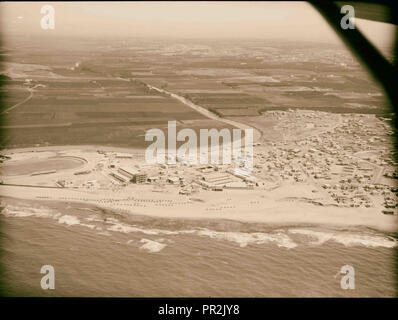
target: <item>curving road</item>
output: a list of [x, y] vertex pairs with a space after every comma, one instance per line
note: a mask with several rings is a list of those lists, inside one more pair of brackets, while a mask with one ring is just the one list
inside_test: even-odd
[[30, 93], [29, 96], [20, 102], [1, 112], [0, 114], [8, 113], [10, 111], [18, 107], [31, 99], [33, 96], [34, 89], [38, 86], [37, 85], [31, 88], [27, 88], [27, 89], [29, 92]]

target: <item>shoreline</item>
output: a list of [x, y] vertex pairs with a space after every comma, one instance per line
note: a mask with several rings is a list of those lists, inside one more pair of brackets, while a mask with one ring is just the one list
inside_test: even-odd
[[[382, 236], [385, 241], [392, 241], [395, 245], [389, 245], [385, 242], [381, 247], [395, 247], [398, 243], [398, 232], [372, 228], [368, 226], [322, 224], [310, 223], [270, 223], [241, 221], [224, 218], [183, 218], [150, 216], [137, 213], [129, 214], [110, 209], [106, 209], [90, 203], [74, 203], [48, 200], [44, 201], [21, 199], [13, 197], [7, 197], [2, 204], [10, 207], [10, 212], [0, 213], [0, 220], [2, 215], [7, 218], [24, 218], [54, 220], [60, 224], [64, 224], [69, 227], [74, 226], [91, 229], [100, 235], [111, 235], [108, 231], [127, 234], [134, 233], [140, 233], [147, 236], [194, 234], [231, 241], [241, 244], [241, 240], [246, 245], [247, 237], [252, 237], [248, 242], [256, 242], [261, 235], [278, 236], [282, 234], [288, 236], [295, 235], [308, 237], [305, 239], [292, 240], [293, 248], [297, 246], [297, 241], [314, 245], [319, 245], [330, 240], [342, 244], [347, 247], [353, 241], [356, 245], [361, 244], [367, 247], [377, 246], [381, 244], [373, 245], [368, 242], [375, 241], [380, 242]], [[39, 212], [40, 208], [44, 210], [43, 214]], [[30, 209], [24, 211], [25, 207]]]
[[[113, 199], [110, 191], [105, 198], [94, 192], [85, 192], [78, 190], [52, 189], [46, 190], [30, 187], [27, 193], [25, 187], [11, 186], [0, 185], [0, 193], [3, 198], [10, 198], [31, 201], [47, 201], [63, 203], [71, 202], [95, 207], [124, 215], [143, 216], [154, 218], [200, 220], [228, 220], [253, 224], [258, 223], [278, 226], [297, 225], [309, 225], [337, 227], [365, 227], [385, 232], [396, 232], [398, 225], [397, 217], [377, 214], [374, 209], [362, 209], [314, 206], [310, 204], [268, 199], [262, 207], [249, 209], [246, 203], [233, 210], [224, 209], [223, 211], [214, 206], [212, 199], [206, 199], [205, 204], [191, 199], [188, 205], [185, 201], [182, 206], [180, 203], [169, 205], [173, 197], [154, 198], [150, 193], [140, 193], [141, 198], [129, 199], [127, 194], [115, 191]], [[163, 201], [165, 205], [153, 205], [148, 207], [145, 203]], [[242, 202], [242, 199], [238, 199], [232, 203]], [[243, 194], [239, 198], [248, 197]], [[216, 208], [211, 210], [208, 208]]]
[[[320, 195], [316, 196], [311, 191], [310, 185], [306, 183], [286, 183], [275, 189], [236, 190], [226, 189], [220, 192], [201, 190], [197, 193], [189, 195], [180, 195], [177, 186], [169, 186], [157, 191], [154, 185], [129, 185], [120, 189], [113, 189], [97, 188], [93, 189], [75, 188], [44, 188], [38, 184], [29, 186], [7, 185], [0, 185], [0, 196], [26, 200], [68, 202], [81, 203], [131, 215], [141, 215], [156, 218], [194, 219], [220, 219], [252, 223], [262, 223], [278, 225], [292, 225], [305, 224], [347, 227], [352, 226], [362, 226], [376, 229], [382, 231], [394, 232], [398, 231], [398, 222], [397, 215], [385, 215], [381, 212], [382, 208], [379, 204], [369, 208], [338, 207], [333, 205], [318, 205], [314, 203]], [[74, 150], [95, 151], [100, 150], [114, 152], [119, 151], [144, 156], [144, 149], [122, 148], [96, 145], [80, 146], [68, 145], [70, 146], [47, 146], [32, 148], [20, 148], [4, 150], [3, 154], [25, 152], [61, 151]], [[61, 177], [68, 170], [60, 170]]]

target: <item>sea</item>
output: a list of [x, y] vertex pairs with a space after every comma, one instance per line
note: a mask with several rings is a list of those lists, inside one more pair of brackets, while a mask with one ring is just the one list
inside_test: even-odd
[[[340, 227], [309, 225], [275, 225], [211, 219], [203, 220], [167, 219], [119, 213], [79, 203], [22, 200], [4, 197], [1, 204], [0, 224], [1, 238], [1, 294], [6, 296], [73, 297], [393, 297], [397, 295], [397, 279], [396, 266], [397, 234], [381, 232], [364, 227]], [[42, 289], [41, 284], [41, 268], [47, 265], [54, 267], [54, 289]], [[341, 271], [344, 266], [352, 267], [352, 285], [347, 289], [342, 284], [345, 274]]]

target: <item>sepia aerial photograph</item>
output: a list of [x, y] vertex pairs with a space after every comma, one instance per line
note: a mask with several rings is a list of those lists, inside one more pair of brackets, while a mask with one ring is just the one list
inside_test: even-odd
[[314, 5], [306, 2], [148, 2], [5, 2], [0, 4], [0, 295], [11, 297], [306, 297], [397, 297], [396, 251], [398, 244], [398, 175], [395, 142], [395, 110], [388, 93], [366, 64], [337, 33], [361, 32], [386, 62], [395, 62], [395, 24], [362, 18], [356, 4], [338, 3], [337, 25], [333, 27]]

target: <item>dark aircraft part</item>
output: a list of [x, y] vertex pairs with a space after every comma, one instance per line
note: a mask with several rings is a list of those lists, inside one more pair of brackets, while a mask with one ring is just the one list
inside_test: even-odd
[[389, 22], [397, 23], [397, 7], [394, 6], [392, 1], [388, 1], [376, 3], [370, 2], [359, 3], [355, 2], [340, 3], [325, 1], [309, 1], [320, 13], [340, 37], [344, 42], [368, 69], [373, 76], [383, 87], [393, 107], [392, 112], [397, 112], [398, 108], [398, 83], [397, 54], [397, 43], [395, 43], [395, 49], [394, 62], [390, 63], [371, 43], [357, 28], [353, 29], [342, 29], [340, 23], [343, 15], [340, 11], [342, 6], [348, 4], [353, 6], [355, 10], [355, 17], [376, 21]]

